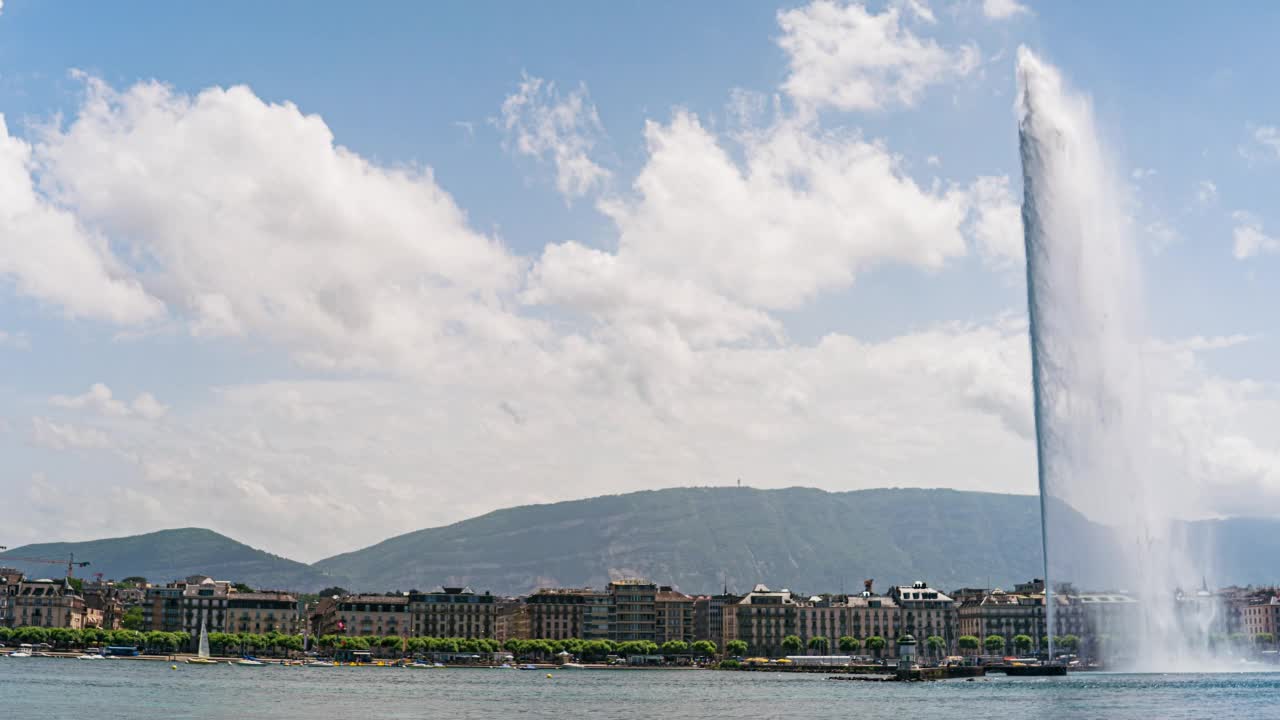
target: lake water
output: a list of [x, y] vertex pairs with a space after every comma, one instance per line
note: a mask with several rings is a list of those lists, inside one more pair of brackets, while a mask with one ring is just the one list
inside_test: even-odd
[[282, 720], [329, 718], [485, 718], [503, 715], [525, 718], [695, 718], [887, 716], [892, 712], [943, 718], [988, 717], [998, 714], [1051, 718], [1190, 718], [1229, 717], [1233, 720], [1280, 719], [1280, 674], [1160, 675], [1078, 674], [1062, 678], [1007, 678], [1001, 675], [974, 682], [891, 683], [837, 682], [820, 675], [654, 670], [559, 670], [548, 680], [545, 672], [474, 669], [341, 668], [190, 666], [127, 660], [85, 661], [43, 658], [0, 658], [0, 709], [10, 718], [276, 718]]

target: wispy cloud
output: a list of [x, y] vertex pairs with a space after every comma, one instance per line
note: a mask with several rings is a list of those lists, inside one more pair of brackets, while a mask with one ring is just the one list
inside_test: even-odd
[[568, 201], [604, 186], [611, 173], [593, 160], [590, 154], [604, 130], [584, 84], [562, 97], [555, 84], [541, 78], [525, 75], [516, 91], [503, 101], [499, 123], [512, 149], [519, 154], [542, 159], [550, 158], [556, 169], [556, 187]]
[[1031, 14], [1030, 9], [1016, 0], [983, 0], [982, 7], [983, 13], [987, 18], [999, 20], [1008, 19], [1015, 16], [1025, 14]]
[[1233, 231], [1233, 254], [1236, 259], [1241, 260], [1247, 259], [1260, 255], [1280, 252], [1280, 239], [1267, 234], [1264, 230], [1261, 220], [1254, 215], [1244, 211], [1236, 211], [1233, 215], [1236, 224]]

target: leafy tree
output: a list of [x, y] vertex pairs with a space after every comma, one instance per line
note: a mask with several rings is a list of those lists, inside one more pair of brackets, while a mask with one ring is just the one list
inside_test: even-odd
[[126, 610], [121, 620], [121, 628], [128, 630], [138, 631], [144, 629], [145, 621], [143, 611], [141, 606], [135, 606]]
[[1065, 650], [1072, 653], [1077, 651], [1080, 644], [1080, 640], [1078, 636], [1071, 634], [1055, 638], [1055, 646], [1060, 647]]
[[797, 635], [786, 635], [781, 642], [781, 648], [785, 654], [792, 655], [798, 655], [802, 650], [804, 646], [803, 641]]
[[1013, 641], [1013, 646], [1019, 654], [1024, 654], [1030, 651], [1034, 642], [1033, 638], [1024, 634], [1019, 634], [1014, 636]]
[[146, 632], [144, 641], [146, 648], [163, 653], [176, 652], [178, 644], [177, 638], [171, 633], [160, 631]]
[[244, 583], [238, 582], [233, 585], [235, 592], [250, 593], [255, 591], [251, 587]]
[[365, 637], [354, 636], [340, 638], [340, 648], [362, 651], [366, 651], [370, 649], [369, 639]]
[[124, 578], [118, 583], [118, 587], [129, 588], [141, 586], [145, 586], [147, 583], [147, 578], [140, 576], [131, 576]]
[[72, 587], [76, 594], [83, 595], [84, 580], [80, 578], [69, 577], [66, 582]]
[[688, 653], [689, 647], [686, 642], [679, 640], [669, 640], [662, 644], [660, 650], [663, 655], [682, 655]]
[[983, 642], [984, 647], [989, 654], [998, 654], [1003, 652], [1006, 646], [1006, 639], [1002, 636], [997, 634], [993, 634], [987, 636]]
[[716, 655], [717, 649], [715, 642], [707, 640], [697, 640], [692, 645], [692, 649], [697, 656], [702, 657], [710, 657]]
[[861, 647], [861, 643], [855, 638], [847, 635], [839, 637], [837, 643], [841, 652], [851, 654], [857, 651]]
[[745, 655], [748, 650], [748, 646], [746, 642], [742, 640], [732, 640], [726, 643], [726, 652], [731, 656], [739, 657]]
[[518, 638], [509, 638], [503, 643], [503, 648], [514, 655], [521, 655], [523, 646], [526, 641]]
[[110, 632], [110, 640], [112, 644], [119, 646], [126, 646], [139, 647], [144, 645], [145, 639], [144, 635], [139, 631], [127, 629]]
[[335, 596], [341, 597], [350, 594], [349, 591], [339, 586], [333, 586], [321, 590], [317, 595], [321, 598], [329, 598]]
[[1235, 647], [1241, 647], [1245, 645], [1247, 641], [1247, 636], [1243, 633], [1236, 632], [1229, 635], [1229, 640]]
[[727, 670], [730, 669], [736, 670], [741, 668], [741, 663], [737, 660], [730, 658], [719, 661], [718, 668]]
[[22, 627], [17, 629], [14, 639], [21, 643], [36, 644], [48, 642], [49, 634], [46, 629], [37, 627]]
[[815, 636], [808, 641], [807, 645], [809, 650], [814, 651], [819, 655], [826, 655], [829, 648], [829, 638], [822, 636]]
[[887, 645], [886, 640], [880, 636], [871, 636], [865, 639], [864, 645], [867, 649], [872, 651], [876, 656], [878, 658], [882, 657], [882, 653]]
[[49, 632], [49, 637], [48, 641], [56, 648], [63, 648], [68, 647], [71, 636], [71, 630], [64, 628], [52, 628]]
[[1265, 647], [1275, 643], [1275, 637], [1273, 633], [1263, 632], [1253, 636], [1254, 643], [1260, 647]]
[[14, 630], [8, 627], [0, 626], [0, 642], [7, 642], [13, 639], [14, 634]]
[[976, 651], [980, 648], [980, 641], [976, 636], [970, 635], [964, 635], [957, 638], [957, 645], [961, 650]]
[[944, 653], [946, 646], [946, 641], [942, 636], [932, 635], [926, 638], [926, 645], [932, 655], [936, 658], [940, 658]]
[[[225, 654], [227, 650], [237, 644], [238, 640], [235, 635], [222, 632], [210, 632], [208, 638], [212, 654]], [[332, 639], [335, 636], [325, 636]]]

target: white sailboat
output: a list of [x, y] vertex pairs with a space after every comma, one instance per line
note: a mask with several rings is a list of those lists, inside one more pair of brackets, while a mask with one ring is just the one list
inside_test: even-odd
[[214, 665], [218, 663], [211, 659], [210, 655], [208, 635], [205, 621], [202, 619], [197, 657], [193, 658], [187, 658], [186, 664], [209, 665]]

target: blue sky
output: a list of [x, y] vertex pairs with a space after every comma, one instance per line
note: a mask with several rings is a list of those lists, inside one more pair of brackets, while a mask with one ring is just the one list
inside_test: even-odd
[[[1203, 5], [1034, 4], [1002, 14], [976, 0], [821, 7], [852, 20], [833, 27], [815, 5], [766, 3], [380, 3], [368, 8], [301, 2], [150, 5], [6, 1], [0, 14], [0, 107], [13, 145], [31, 156], [12, 165], [42, 214], [75, 224], [65, 244], [100, 266], [69, 287], [40, 289], [39, 233], [0, 224], [0, 340], [0, 489], [27, 512], [7, 543], [138, 531], [201, 524], [303, 559], [509, 505], [661, 486], [698, 484], [815, 485], [835, 490], [898, 484], [1032, 492], [1023, 285], [1012, 218], [1020, 186], [1014, 113], [1013, 51], [1025, 43], [1093, 98], [1097, 120], [1125, 185], [1146, 273], [1151, 334], [1172, 349], [1169, 395], [1195, 423], [1178, 431], [1226, 488], [1210, 512], [1235, 512], [1250, 494], [1280, 502], [1280, 446], [1254, 428], [1274, 414], [1280, 220], [1272, 202], [1280, 165], [1280, 108], [1268, 82], [1279, 52], [1269, 38], [1280, 9], [1266, 2], [1211, 9]], [[406, 172], [463, 214], [360, 184], [349, 166], [332, 186], [306, 188], [308, 159], [318, 145], [286, 143], [297, 112], [323, 122], [333, 141], [379, 173]], [[698, 182], [676, 208], [653, 190], [718, 178], [700, 133], [738, 167], [804, 168], [830, 157], [828, 198], [817, 177], [706, 190], [719, 209], [698, 210]], [[858, 31], [894, 13], [882, 58], [819, 56], [803, 98], [788, 37]], [[292, 517], [340, 513], [334, 537], [304, 542]], [[842, 101], [840, 83], [855, 82], [883, 61], [871, 100]], [[581, 187], [565, 191], [560, 157], [586, 163]], [[202, 91], [244, 85], [252, 92], [203, 107]], [[881, 182], [867, 159], [860, 142], [892, 159]], [[296, 230], [331, 209], [341, 229]], [[1007, 179], [1004, 194], [979, 195], [980, 178]], [[100, 517], [84, 518], [82, 498], [102, 497]], [[258, 196], [222, 192], [261, 179]], [[974, 226], [993, 217], [991, 248]], [[243, 149], [237, 161], [197, 148]], [[130, 94], [156, 80], [165, 96]], [[504, 113], [534, 78], [542, 84]], [[662, 161], [661, 143], [685, 148]]]

